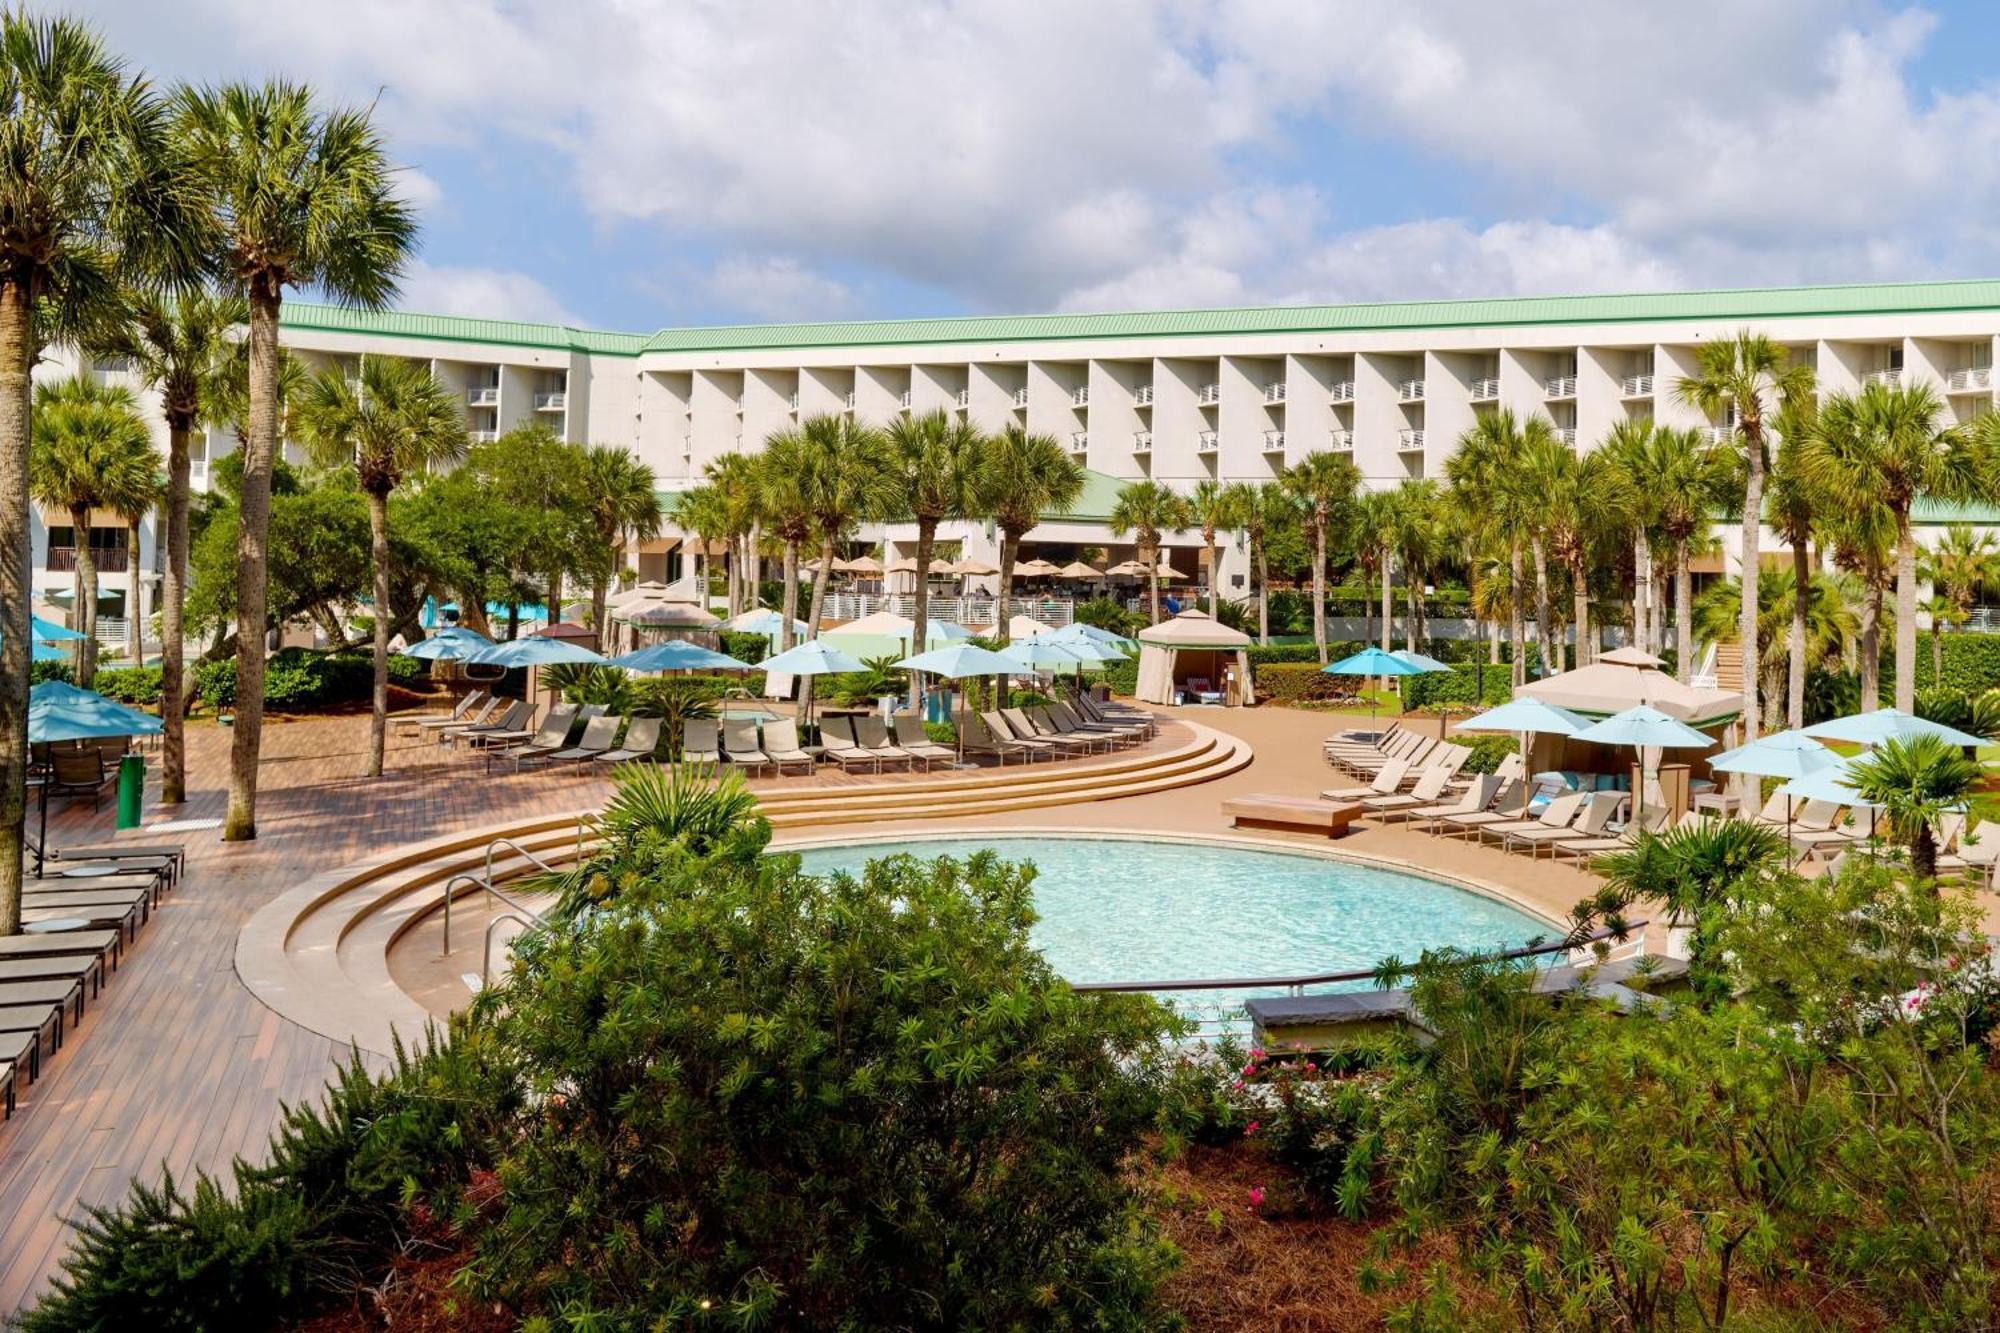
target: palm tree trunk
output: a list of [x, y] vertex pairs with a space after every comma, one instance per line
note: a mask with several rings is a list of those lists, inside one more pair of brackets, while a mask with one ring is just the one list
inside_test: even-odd
[[592, 581], [592, 598], [591, 625], [598, 639], [599, 651], [608, 653], [612, 645], [608, 621], [608, 598], [611, 576], [608, 572], [594, 574]]
[[1787, 684], [1787, 726], [1794, 729], [1804, 726], [1804, 700], [1806, 673], [1806, 646], [1811, 585], [1810, 557], [1807, 542], [1800, 540], [1793, 543], [1794, 602]]
[[1009, 642], [1007, 631], [1011, 598], [1012, 569], [1018, 554], [1018, 536], [1003, 526], [1000, 530], [999, 572], [995, 602], [995, 623], [991, 635], [999, 645], [1004, 646]]
[[1941, 687], [1942, 663], [1942, 650], [1941, 629], [1939, 620], [1933, 616], [1930, 635], [1932, 653], [1933, 679], [1933, 688]]
[[[548, 603], [546, 607], [546, 624], [552, 625], [562, 620], [564, 574], [560, 569], [552, 569], [548, 576]], [[701, 605], [707, 609], [706, 579], [704, 579]]]
[[1679, 678], [1684, 683], [1691, 683], [1695, 661], [1693, 641], [1692, 583], [1688, 545], [1684, 539], [1677, 544], [1675, 564], [1674, 586], [1676, 651]]
[[1668, 562], [1660, 561], [1654, 564], [1654, 579], [1655, 585], [1652, 597], [1652, 640], [1655, 652], [1665, 654], [1666, 605], [1672, 576]]
[[1526, 682], [1525, 637], [1522, 591], [1523, 574], [1521, 545], [1516, 537], [1509, 543], [1509, 640], [1512, 659], [1510, 666], [1511, 685], [1517, 690]]
[[78, 628], [85, 636], [78, 644], [75, 683], [80, 689], [91, 689], [94, 679], [98, 649], [96, 634], [98, 586], [97, 572], [90, 542], [90, 510], [73, 506], [70, 511], [75, 543], [76, 564], [74, 601]]
[[1417, 634], [1420, 609], [1419, 603], [1420, 587], [1413, 578], [1408, 578], [1405, 585], [1406, 621], [1404, 629], [1405, 651], [1415, 652], [1417, 647]]
[[268, 624], [268, 539], [271, 479], [277, 443], [280, 290], [275, 283], [258, 282], [249, 291], [248, 435], [243, 442], [237, 554], [237, 667], [229, 802], [222, 835], [225, 841], [254, 840]]
[[1392, 565], [1390, 554], [1385, 550], [1382, 557], [1380, 574], [1381, 580], [1380, 590], [1381, 608], [1380, 647], [1383, 652], [1389, 651], [1393, 632]]
[[798, 564], [799, 544], [797, 540], [789, 538], [785, 541], [783, 561], [783, 605], [779, 608], [781, 617], [779, 636], [780, 651], [786, 651], [795, 646], [795, 633], [794, 624], [798, 585]]
[[169, 462], [164, 513], [166, 552], [163, 578], [161, 654], [163, 738], [161, 804], [178, 804], [185, 801], [186, 765], [185, 739], [183, 611], [188, 547], [189, 447], [190, 422], [177, 418], [169, 426]]
[[127, 649], [132, 666], [143, 666], [143, 624], [144, 612], [141, 573], [141, 536], [140, 517], [136, 516], [129, 521], [128, 529]]
[[[830, 580], [835, 542], [834, 534], [823, 534], [820, 548], [807, 621], [807, 638], [817, 638], [828, 584]], [[799, 692], [799, 709], [802, 716], [812, 704], [814, 677], [802, 677]]]
[[1546, 553], [1540, 536], [1530, 538], [1530, 548], [1535, 580], [1536, 612], [1545, 674], [1560, 670], [1560, 659], [1557, 654], [1549, 600], [1549, 586]]
[[0, 527], [7, 534], [0, 541], [0, 776], [0, 925], [0, 935], [15, 935], [20, 931], [20, 902], [25, 842], [28, 690], [30, 685], [32, 550], [27, 467], [32, 386], [29, 378], [35, 353], [31, 330], [32, 297], [19, 282], [0, 281]]
[[390, 624], [387, 495], [371, 490], [366, 495], [369, 516], [375, 614], [373, 618], [373, 673], [369, 743], [368, 777], [380, 777], [383, 771], [385, 746], [388, 669], [387, 664]]
[[1880, 623], [1883, 590], [1878, 561], [1872, 550], [1867, 557], [1864, 568], [1864, 596], [1860, 627], [1860, 707], [1865, 713], [1879, 708]]
[[1313, 607], [1313, 630], [1318, 662], [1322, 667], [1329, 662], [1325, 603], [1326, 523], [1323, 516], [1314, 514], [1314, 556], [1312, 585]]
[[1219, 550], [1214, 538], [1214, 532], [1204, 533], [1208, 557], [1209, 589], [1209, 614], [1212, 619], [1219, 615]]
[[1140, 561], [1147, 567], [1149, 614], [1149, 622], [1157, 625], [1160, 621], [1160, 594], [1158, 570], [1159, 558], [1159, 547], [1157, 539], [1141, 539], [1140, 548]]
[[1896, 679], [1895, 690], [1896, 707], [1905, 713], [1914, 711], [1916, 659], [1916, 552], [1908, 510], [1906, 506], [1897, 511], [1898, 557], [1896, 593], [1895, 660]]
[[1760, 524], [1764, 478], [1762, 431], [1753, 428], [1744, 430], [1748, 466], [1739, 555], [1741, 563], [1740, 584], [1739, 638], [1742, 661], [1742, 713], [1745, 727], [1744, 742], [1756, 739], [1759, 733], [1758, 674], [1760, 661], [1757, 637]]
[[1259, 644], [1268, 646], [1269, 641], [1268, 610], [1268, 566], [1266, 553], [1263, 543], [1261, 539], [1252, 542], [1257, 569]]
[[1634, 546], [1634, 604], [1632, 621], [1635, 644], [1641, 651], [1652, 652], [1654, 648], [1652, 629], [1653, 617], [1652, 595], [1653, 591], [1652, 558], [1649, 536], [1642, 525], [1636, 531]]
[[[911, 653], [924, 653], [928, 642], [928, 616], [929, 606], [928, 575], [935, 543], [936, 519], [919, 518], [915, 557], [915, 586], [913, 602]], [[913, 708], [917, 705], [922, 690], [918, 673], [911, 672], [911, 699]]]
[[1585, 567], [1580, 556], [1570, 562], [1570, 572], [1572, 581], [1573, 615], [1576, 631], [1575, 663], [1579, 667], [1587, 665], [1595, 658], [1595, 646], [1591, 636], [1589, 592]]

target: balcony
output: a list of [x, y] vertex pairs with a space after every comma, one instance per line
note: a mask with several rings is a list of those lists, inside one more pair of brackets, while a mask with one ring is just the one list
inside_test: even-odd
[[1553, 429], [1552, 433], [1555, 439], [1567, 446], [1574, 448], [1577, 442], [1578, 435], [1577, 428], [1557, 426]]
[[1028, 405], [1029, 394], [1026, 387], [1015, 389], [1012, 395], [1012, 406], [1017, 409], [1025, 409]]
[[469, 439], [473, 443], [491, 443], [498, 439], [498, 431], [494, 429], [475, 429], [468, 432]]
[[1399, 451], [1404, 452], [1418, 452], [1423, 450], [1425, 441], [1425, 431], [1420, 428], [1406, 428], [1399, 431]]
[[1070, 434], [1070, 453], [1075, 454], [1082, 454], [1087, 452], [1089, 436], [1087, 431], [1077, 431]]
[[[93, 546], [91, 552], [97, 573], [124, 573], [128, 568], [128, 550], [124, 545], [114, 546]], [[77, 551], [73, 546], [53, 546], [48, 549], [45, 569], [51, 572], [71, 572], [76, 569]]]
[[1089, 386], [1080, 386], [1072, 390], [1071, 399], [1073, 406], [1081, 407], [1089, 405]]
[[857, 405], [857, 393], [853, 390], [848, 390], [843, 397], [843, 408], [852, 411]]
[[535, 394], [533, 400], [535, 411], [565, 411], [567, 396], [565, 391], [549, 391]]
[[1153, 445], [1153, 433], [1149, 431], [1140, 431], [1133, 434], [1133, 452], [1138, 453], [1151, 453]]
[[208, 461], [204, 459], [190, 460], [189, 469], [189, 482], [191, 488], [200, 489], [206, 489], [208, 482]]
[[903, 410], [908, 410], [912, 407], [913, 399], [913, 392], [909, 389], [903, 389], [899, 395], [899, 408]]
[[1621, 396], [1626, 398], [1651, 397], [1655, 391], [1655, 378], [1653, 372], [1645, 372], [1625, 375], [1620, 381]]
[[1220, 385], [1212, 383], [1199, 387], [1197, 394], [1197, 403], [1202, 406], [1210, 406], [1220, 403]]
[[1470, 399], [1474, 402], [1485, 402], [1497, 400], [1500, 394], [1500, 380], [1496, 377], [1482, 377], [1472, 381], [1470, 387]]
[[471, 387], [467, 392], [468, 405], [474, 407], [495, 407], [499, 405], [500, 391], [497, 385]]
[[1203, 455], [1215, 454], [1219, 449], [1219, 432], [1212, 430], [1204, 430], [1197, 433], [1197, 453]]
[[1286, 401], [1287, 385], [1283, 382], [1274, 382], [1263, 385], [1263, 395], [1265, 403], [1282, 403]]
[[1576, 397], [1576, 378], [1574, 374], [1549, 377], [1544, 380], [1543, 385], [1546, 397], [1550, 399], [1570, 399]]
[[793, 413], [798, 412], [800, 405], [800, 395], [797, 391], [793, 391], [788, 396], [788, 410]]
[[1397, 386], [1399, 400], [1406, 403], [1423, 401], [1425, 397], [1425, 381], [1419, 377], [1400, 382]]
[[1737, 433], [1736, 427], [1733, 423], [1724, 425], [1711, 425], [1700, 429], [1700, 437], [1706, 443], [1722, 445], [1731, 443], [1736, 439]]
[[1264, 439], [1264, 451], [1268, 453], [1282, 453], [1285, 448], [1285, 430], [1267, 430], [1263, 433]]
[[1329, 398], [1333, 403], [1353, 402], [1355, 397], [1355, 383], [1351, 380], [1333, 382], [1329, 387]]
[[1330, 432], [1329, 441], [1329, 446], [1332, 451], [1339, 452], [1352, 452], [1354, 432], [1348, 429], [1335, 429]]
[[1150, 407], [1154, 400], [1154, 386], [1149, 383], [1133, 387], [1133, 402], [1136, 407]]
[[969, 388], [962, 388], [957, 390], [954, 399], [956, 406], [960, 408], [969, 407], [970, 393]]
[[1946, 391], [1953, 394], [1972, 393], [1987, 393], [1992, 391], [1992, 371], [1990, 367], [1967, 367], [1950, 371], [1946, 377]]
[[1894, 387], [1900, 384], [1902, 376], [1902, 367], [1890, 367], [1869, 372], [1862, 377], [1864, 384], [1878, 384], [1890, 387]]

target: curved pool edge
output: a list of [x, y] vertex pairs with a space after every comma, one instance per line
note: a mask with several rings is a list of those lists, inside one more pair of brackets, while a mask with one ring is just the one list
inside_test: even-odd
[[1165, 842], [1201, 847], [1217, 846], [1340, 862], [1419, 877], [1494, 901], [1553, 929], [1565, 930], [1566, 923], [1503, 885], [1405, 860], [1333, 846], [1315, 846], [1228, 833], [1187, 834], [1173, 831], [1081, 826], [1009, 826], [1003, 828], [966, 830], [923, 830], [869, 835], [820, 833], [794, 838], [778, 834], [769, 846], [772, 851], [799, 851], [926, 842], [1000, 841], [1045, 837], [1108, 841]]

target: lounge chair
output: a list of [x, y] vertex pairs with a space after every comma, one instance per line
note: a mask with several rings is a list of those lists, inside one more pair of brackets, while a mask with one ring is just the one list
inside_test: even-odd
[[1547, 844], [1554, 858], [1569, 857], [1585, 859], [1626, 850], [1636, 844], [1640, 832], [1657, 834], [1664, 829], [1670, 816], [1670, 811], [1663, 805], [1647, 807], [1636, 824], [1630, 824], [1619, 834], [1587, 838], [1555, 839]]
[[905, 751], [927, 762], [927, 767], [932, 763], [956, 764], [958, 756], [953, 749], [931, 740], [921, 719], [908, 715], [899, 715], [894, 719], [896, 743]]
[[631, 719], [617, 747], [593, 757], [593, 763], [649, 762], [658, 747], [663, 720], [657, 717], [636, 717]]
[[1475, 813], [1484, 810], [1503, 786], [1503, 781], [1497, 775], [1473, 775], [1458, 800], [1425, 805], [1397, 806], [1381, 810], [1377, 817], [1384, 821], [1430, 819], [1454, 815]]
[[91, 861], [134, 862], [166, 861], [165, 869], [169, 880], [177, 881], [184, 872], [186, 856], [183, 844], [116, 844], [71, 846], [49, 849], [47, 859], [53, 861], [87, 862]]
[[1319, 799], [1338, 802], [1362, 800], [1368, 797], [1392, 795], [1398, 791], [1409, 768], [1405, 761], [1396, 758], [1383, 766], [1371, 783], [1366, 786], [1321, 790]]
[[1157, 733], [1158, 718], [1148, 711], [1120, 706], [1109, 706], [1093, 698], [1087, 693], [1080, 693], [1074, 696], [1074, 706], [1089, 720], [1100, 723], [1116, 725], [1134, 725], [1140, 727], [1147, 736]]
[[995, 710], [980, 713], [980, 718], [995, 737], [1025, 746], [1031, 753], [1054, 759], [1059, 751], [1070, 747], [1060, 747], [1051, 742], [1028, 735], [1023, 735], [1013, 729], [1002, 712]]
[[446, 718], [420, 720], [414, 724], [418, 730], [440, 740], [449, 732], [462, 727], [485, 725], [507, 701], [489, 694], [479, 705], [458, 716]]
[[1470, 831], [1482, 842], [1489, 836], [1503, 841], [1513, 834], [1532, 831], [1539, 828], [1567, 829], [1585, 809], [1590, 794], [1575, 792], [1556, 797], [1548, 802], [1537, 817], [1487, 822], [1473, 827]]
[[1472, 755], [1472, 748], [1454, 743], [1443, 743], [1434, 748], [1416, 776], [1442, 770], [1447, 781], [1457, 776]]
[[872, 772], [880, 772], [884, 756], [861, 747], [855, 739], [851, 726], [846, 718], [823, 717], [819, 726], [823, 755], [839, 764], [844, 772], [863, 766]]
[[1561, 841], [1572, 841], [1600, 838], [1612, 817], [1630, 799], [1627, 794], [1613, 791], [1594, 792], [1585, 797], [1581, 812], [1570, 826], [1557, 828], [1547, 827], [1510, 832], [1505, 837], [1504, 847], [1511, 852], [1525, 845], [1531, 856], [1539, 856], [1539, 848]]
[[486, 723], [464, 725], [447, 729], [440, 734], [441, 739], [455, 747], [462, 741], [477, 745], [487, 736], [502, 737], [507, 733], [522, 730], [532, 713], [532, 705], [524, 701], [513, 701]]
[[1085, 730], [1060, 718], [1052, 707], [1035, 706], [1023, 710], [1036, 727], [1038, 734], [1051, 738], [1067, 738], [1073, 743], [1080, 743], [1086, 753], [1114, 748], [1115, 741], [1107, 734]]
[[1095, 749], [1094, 743], [1080, 736], [1058, 732], [1052, 729], [1039, 726], [1029, 717], [1025, 709], [1008, 708], [1001, 710], [1002, 716], [1018, 739], [1042, 741], [1051, 744], [1068, 753], [1088, 753]]
[[1529, 809], [1534, 791], [1525, 781], [1515, 780], [1503, 784], [1490, 807], [1468, 813], [1443, 813], [1427, 821], [1427, 831], [1446, 837], [1463, 836], [1473, 832], [1482, 825], [1517, 820]]
[[681, 763], [705, 763], [719, 766], [722, 762], [718, 723], [711, 719], [689, 719], [684, 724], [679, 759]]
[[116, 769], [107, 766], [101, 753], [93, 748], [85, 750], [58, 748], [51, 754], [51, 771], [44, 790], [51, 796], [90, 796], [94, 811], [100, 808], [102, 796], [109, 785], [116, 780]]
[[464, 695], [449, 712], [406, 716], [392, 719], [393, 728], [400, 733], [421, 733], [449, 726], [468, 719], [473, 711], [486, 705], [491, 698], [487, 691], [475, 690]]
[[809, 774], [813, 771], [816, 761], [813, 755], [800, 746], [796, 721], [788, 718], [766, 722], [762, 728], [764, 750], [776, 772], [781, 776], [788, 767], [801, 767]]
[[995, 735], [978, 715], [968, 712], [958, 716], [957, 725], [961, 748], [965, 754], [990, 754], [998, 757], [1003, 767], [1009, 757], [1018, 757], [1024, 762], [1031, 762], [1036, 755], [1047, 753]]
[[727, 720], [722, 723], [722, 742], [725, 761], [732, 766], [758, 773], [771, 766], [771, 762], [760, 746], [756, 722], [748, 720]]
[[1850, 836], [1837, 830], [1845, 812], [1840, 803], [1824, 800], [1808, 800], [1795, 814], [1790, 835], [1792, 847], [1804, 857], [1811, 857], [1823, 848], [1843, 848], [1855, 841]]
[[1049, 712], [1070, 724], [1076, 734], [1100, 736], [1112, 744], [1138, 744], [1144, 739], [1145, 729], [1139, 725], [1117, 724], [1092, 721], [1079, 712], [1070, 703], [1058, 701], [1050, 706]]
[[1341, 766], [1360, 777], [1371, 778], [1390, 762], [1401, 762], [1405, 767], [1406, 773], [1413, 773], [1425, 765], [1440, 743], [1435, 737], [1417, 737], [1394, 757], [1378, 761], [1366, 758], [1354, 758], [1343, 762]]
[[1441, 768], [1425, 769], [1409, 793], [1373, 796], [1361, 798], [1361, 804], [1373, 814], [1427, 805], [1437, 801], [1444, 791], [1451, 773]]
[[[918, 756], [899, 744], [890, 734], [888, 729], [879, 717], [868, 716], [853, 719], [851, 725], [856, 742], [862, 748], [880, 756], [885, 763], [902, 762], [906, 768], [913, 768], [919, 761]], [[930, 769], [932, 761], [927, 757], [921, 761], [926, 771]]]
[[567, 737], [577, 713], [575, 707], [563, 706], [551, 710], [536, 730], [522, 743], [488, 746], [485, 760], [487, 771], [491, 771], [496, 760], [510, 761], [517, 773], [525, 765], [540, 763], [567, 747]]

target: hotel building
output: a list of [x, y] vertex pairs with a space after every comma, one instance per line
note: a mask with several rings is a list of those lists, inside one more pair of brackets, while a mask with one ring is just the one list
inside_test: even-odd
[[[1129, 555], [1103, 521], [1120, 482], [1148, 477], [1185, 490], [1202, 479], [1266, 481], [1309, 453], [1346, 453], [1373, 488], [1441, 474], [1458, 438], [1486, 411], [1544, 415], [1575, 448], [1592, 449], [1617, 422], [1646, 418], [1726, 435], [1732, 427], [1676, 400], [1675, 383], [1694, 369], [1701, 344], [1750, 328], [1768, 335], [1813, 369], [1823, 395], [1881, 379], [1934, 384], [1953, 423], [1993, 410], [1995, 339], [2000, 336], [2000, 280], [1377, 304], [754, 325], [616, 333], [499, 320], [353, 311], [294, 302], [284, 307], [283, 340], [311, 364], [381, 353], [423, 359], [459, 397], [475, 440], [541, 421], [566, 440], [631, 447], [672, 492], [697, 482], [708, 462], [731, 451], [757, 451], [766, 437], [817, 413], [848, 413], [871, 423], [942, 408], [992, 431], [1012, 425], [1055, 436], [1091, 474], [1082, 503], [1034, 531], [1024, 557], [1087, 545]], [[59, 516], [36, 529], [37, 589], [67, 588], [75, 540]], [[648, 578], [678, 575], [675, 539], [649, 545], [640, 561]], [[224, 431], [196, 441], [194, 483], [205, 486], [208, 463], [236, 446]], [[990, 561], [997, 543], [982, 523], [940, 534]], [[1228, 544], [1219, 574], [1226, 595], [1245, 588], [1245, 553]], [[1172, 540], [1172, 564], [1189, 573], [1202, 561], [1197, 533]], [[894, 525], [873, 534], [904, 554], [914, 530]], [[85, 372], [118, 378], [123, 367], [97, 363]], [[1929, 520], [1996, 515], [1930, 512]], [[41, 375], [78, 371], [57, 359]], [[124, 581], [115, 569], [104, 580], [109, 595]], [[142, 564], [158, 565], [149, 532]]]

